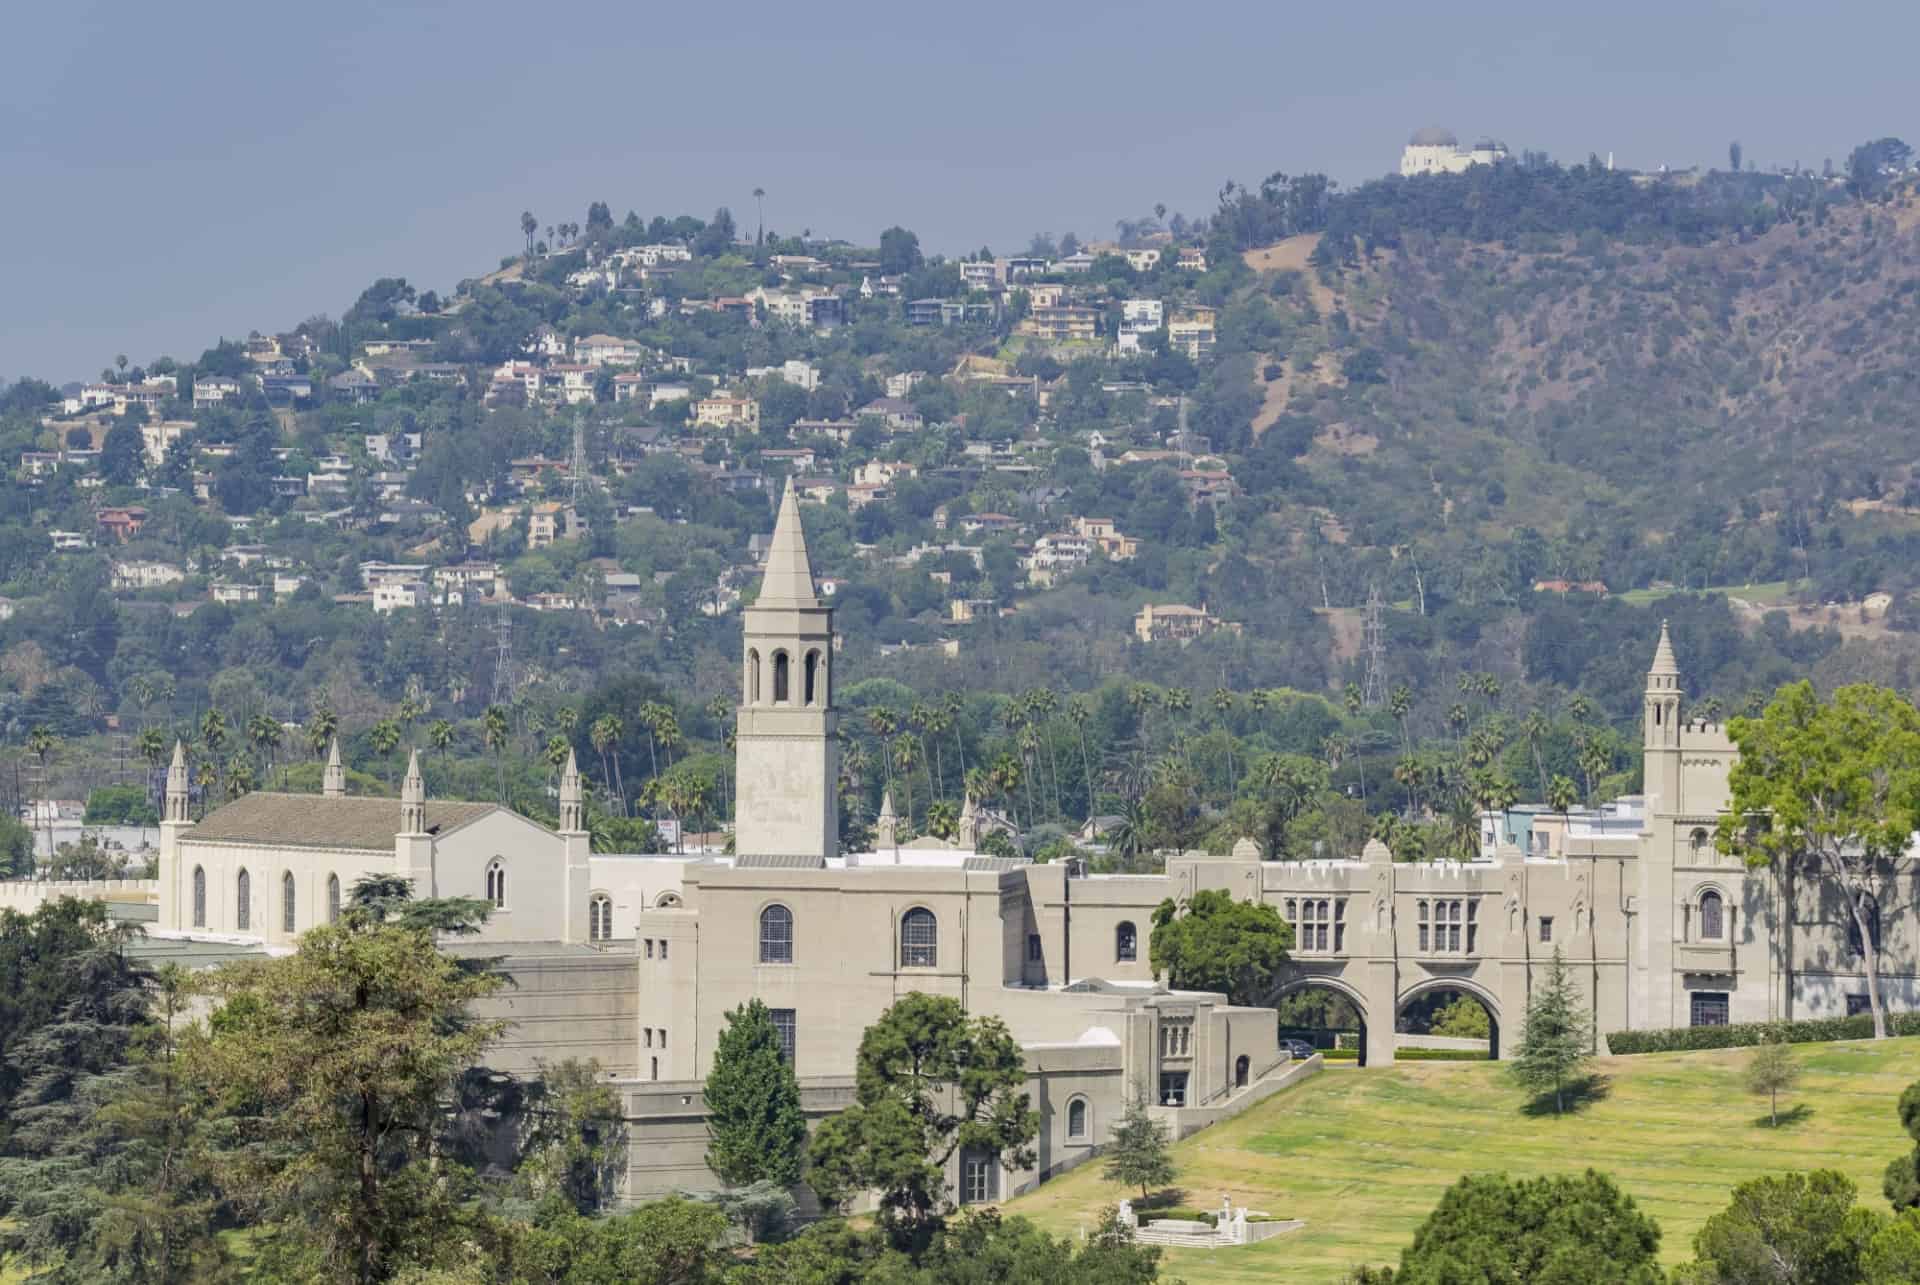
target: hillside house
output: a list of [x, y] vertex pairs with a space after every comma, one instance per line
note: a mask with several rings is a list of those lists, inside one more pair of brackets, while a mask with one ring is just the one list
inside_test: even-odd
[[924, 427], [925, 421], [918, 409], [910, 402], [902, 398], [882, 397], [868, 403], [859, 409], [858, 414], [860, 418], [879, 418], [891, 432], [915, 432]]
[[1169, 348], [1184, 354], [1191, 360], [1199, 362], [1210, 358], [1215, 348], [1216, 311], [1211, 308], [1191, 308], [1178, 313], [1167, 325]]
[[1177, 604], [1147, 604], [1135, 615], [1134, 634], [1140, 642], [1175, 641], [1184, 644], [1219, 630], [1240, 633], [1241, 625], [1237, 622], [1226, 621], [1214, 616], [1204, 607], [1199, 608]]
[[159, 560], [129, 560], [112, 563], [110, 586], [117, 591], [135, 591], [160, 588], [184, 581], [185, 573], [179, 565]]
[[230, 398], [236, 398], [240, 395], [242, 386], [237, 379], [223, 376], [208, 375], [195, 378], [191, 402], [196, 410], [206, 410], [220, 405]]
[[147, 510], [141, 506], [103, 508], [97, 513], [96, 520], [101, 529], [119, 543], [123, 544], [139, 534], [148, 516]]
[[603, 334], [595, 334], [577, 339], [574, 344], [574, 355], [576, 361], [589, 367], [638, 365], [645, 359], [646, 348], [636, 341]]
[[757, 399], [743, 396], [725, 395], [701, 399], [695, 403], [694, 422], [697, 426], [730, 430], [757, 431], [760, 419], [760, 407]]
[[528, 547], [533, 550], [547, 547], [559, 540], [572, 540], [585, 533], [586, 527], [576, 511], [570, 506], [557, 502], [543, 502], [533, 506], [529, 514]]

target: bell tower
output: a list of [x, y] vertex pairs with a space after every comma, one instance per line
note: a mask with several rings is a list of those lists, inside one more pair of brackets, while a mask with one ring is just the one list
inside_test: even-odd
[[744, 612], [744, 655], [736, 740], [738, 795], [735, 845], [736, 855], [778, 855], [826, 858], [838, 853], [838, 751], [830, 675], [833, 646], [832, 609], [817, 598], [795, 490], [790, 479], [778, 513], [758, 598]]

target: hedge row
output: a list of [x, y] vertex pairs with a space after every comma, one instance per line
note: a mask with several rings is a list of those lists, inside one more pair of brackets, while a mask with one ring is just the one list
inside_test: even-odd
[[1174, 1221], [1204, 1223], [1209, 1226], [1217, 1227], [1218, 1216], [1217, 1211], [1209, 1211], [1177, 1207], [1138, 1213], [1137, 1218], [1143, 1224], [1164, 1221]]
[[[1802, 1043], [1871, 1038], [1874, 1030], [1870, 1013], [1852, 1016], [1793, 1021], [1683, 1027], [1658, 1030], [1616, 1032], [1607, 1036], [1607, 1048], [1616, 1055], [1747, 1047], [1769, 1042]], [[1888, 1014], [1888, 1028], [1892, 1035], [1920, 1035], [1920, 1012]]]
[[1396, 1049], [1395, 1060], [1428, 1061], [1483, 1061], [1491, 1059], [1489, 1053], [1481, 1050], [1413, 1047]]

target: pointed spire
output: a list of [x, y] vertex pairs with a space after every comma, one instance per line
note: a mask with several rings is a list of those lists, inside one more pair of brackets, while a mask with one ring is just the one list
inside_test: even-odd
[[340, 798], [345, 796], [345, 776], [341, 760], [338, 738], [336, 734], [331, 740], [328, 760], [323, 773], [322, 794], [328, 798]]
[[876, 849], [897, 847], [899, 823], [894, 807], [889, 787], [883, 794], [882, 805], [875, 824], [875, 843]]
[[418, 751], [416, 747], [411, 752], [401, 791], [402, 815], [402, 832], [411, 835], [421, 835], [426, 833], [425, 812], [426, 798]]
[[167, 772], [164, 804], [166, 820], [172, 822], [184, 822], [188, 820], [189, 796], [189, 783], [183, 742], [177, 738], [170, 766]]
[[1660, 633], [1655, 655], [1649, 673], [1661, 675], [1678, 675], [1680, 671], [1670, 639], [1667, 620], [1662, 619]]
[[567, 762], [561, 778], [559, 791], [560, 819], [559, 829], [563, 833], [579, 833], [585, 831], [583, 790], [575, 752], [570, 746]]
[[981, 837], [979, 818], [972, 792], [967, 792], [956, 828], [956, 846], [962, 849], [976, 850]]
[[766, 567], [756, 605], [786, 608], [815, 608], [819, 605], [814, 589], [813, 577], [800, 516], [797, 489], [789, 476], [768, 550]]
[[890, 788], [884, 791], [882, 803], [878, 818], [882, 821], [898, 820], [891, 796]]

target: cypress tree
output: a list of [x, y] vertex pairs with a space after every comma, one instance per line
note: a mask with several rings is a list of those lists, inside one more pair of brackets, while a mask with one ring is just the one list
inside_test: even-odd
[[1590, 1057], [1590, 1022], [1577, 997], [1562, 953], [1557, 946], [1544, 978], [1527, 1001], [1524, 1029], [1512, 1063], [1512, 1074], [1525, 1087], [1539, 1095], [1552, 1091], [1556, 1115], [1564, 1110], [1564, 1090]]
[[725, 1015], [727, 1024], [718, 1039], [713, 1065], [705, 1084], [710, 1140], [707, 1163], [730, 1187], [768, 1180], [788, 1187], [799, 1181], [807, 1134], [795, 1076], [783, 1053], [780, 1037], [767, 1007], [757, 998]]

